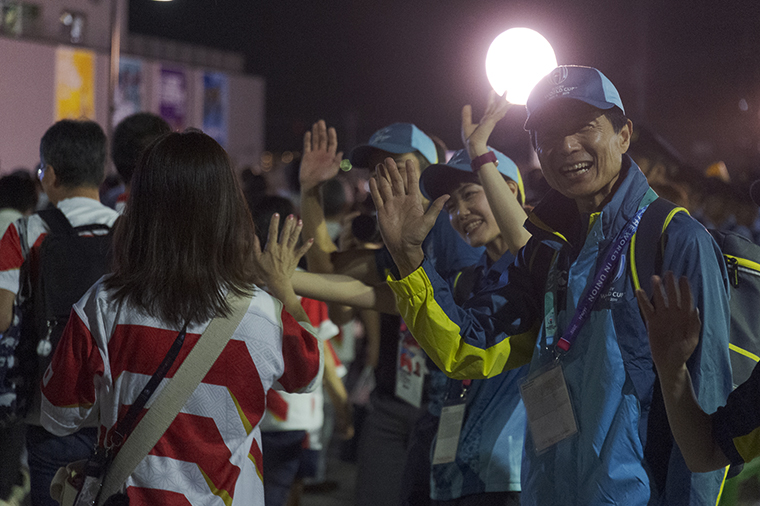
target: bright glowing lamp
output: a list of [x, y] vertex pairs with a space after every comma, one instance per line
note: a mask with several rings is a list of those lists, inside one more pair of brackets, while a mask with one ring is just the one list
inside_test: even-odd
[[488, 51], [485, 64], [487, 77], [493, 89], [502, 96], [506, 91], [506, 99], [510, 102], [516, 104], [525, 104], [530, 92], [537, 82], [557, 66], [556, 57], [552, 47], [546, 39], [536, 31], [526, 28], [512, 28], [500, 34], [492, 43]]

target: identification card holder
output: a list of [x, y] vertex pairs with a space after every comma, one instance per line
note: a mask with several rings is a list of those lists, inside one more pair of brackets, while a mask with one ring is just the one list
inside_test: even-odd
[[556, 361], [530, 375], [520, 387], [521, 393], [527, 414], [528, 423], [536, 452], [541, 453], [553, 445], [577, 433], [577, 425], [562, 368], [560, 362]]
[[425, 379], [425, 375], [427, 371], [425, 362], [426, 356], [417, 342], [415, 341], [410, 332], [403, 332], [399, 341], [396, 370], [395, 396], [403, 400], [417, 408], [421, 407], [422, 403]]
[[466, 408], [466, 389], [463, 389], [462, 393], [456, 400], [447, 402], [443, 408], [440, 416], [432, 463], [433, 465], [444, 464], [454, 462], [458, 450], [458, 446]]

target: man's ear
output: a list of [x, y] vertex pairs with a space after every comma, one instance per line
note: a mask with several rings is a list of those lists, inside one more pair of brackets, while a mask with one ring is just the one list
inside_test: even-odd
[[621, 151], [621, 154], [625, 153], [629, 149], [633, 131], [633, 127], [632, 122], [629, 118], [626, 124], [622, 127], [620, 132], [618, 136], [619, 147]]
[[48, 181], [51, 186], [56, 188], [60, 186], [60, 181], [57, 177], [54, 167], [50, 165], [47, 165], [45, 170], [46, 176], [49, 178]]

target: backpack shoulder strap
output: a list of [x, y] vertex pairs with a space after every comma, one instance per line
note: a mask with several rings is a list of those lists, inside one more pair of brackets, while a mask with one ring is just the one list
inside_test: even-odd
[[662, 258], [665, 245], [663, 235], [674, 215], [679, 212], [688, 212], [685, 208], [677, 206], [664, 198], [659, 197], [649, 205], [642, 217], [639, 225], [630, 243], [630, 252], [629, 256], [631, 272], [635, 289], [643, 289], [650, 298], [652, 294], [651, 277], [655, 274], [660, 274], [663, 258]]
[[56, 234], [75, 235], [79, 235], [84, 232], [90, 232], [101, 231], [108, 232], [113, 228], [105, 224], [98, 223], [94, 223], [73, 227], [62, 211], [57, 208], [43, 209], [37, 213], [49, 227], [51, 233]]
[[464, 268], [456, 276], [453, 286], [453, 297], [456, 304], [461, 306], [470, 298], [478, 277], [477, 274], [478, 263]]
[[56, 234], [74, 235], [76, 232], [66, 217], [60, 209], [53, 207], [53, 208], [41, 210], [37, 213], [44, 222], [46, 223], [49, 228], [51, 233]]

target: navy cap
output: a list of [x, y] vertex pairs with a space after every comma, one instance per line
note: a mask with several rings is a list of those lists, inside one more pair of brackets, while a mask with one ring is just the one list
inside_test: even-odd
[[438, 162], [436, 146], [433, 140], [412, 123], [395, 123], [374, 133], [367, 144], [357, 146], [350, 153], [349, 160], [354, 167], [369, 168], [369, 159], [375, 151], [380, 150], [395, 154], [400, 154], [418, 151], [431, 165]]
[[527, 131], [534, 129], [537, 115], [555, 100], [566, 99], [575, 99], [604, 110], [617, 107], [625, 114], [624, 108], [617, 90], [608, 78], [595, 68], [582, 66], [559, 66], [538, 82], [529, 95], [526, 105], [528, 116], [524, 127]]
[[[462, 182], [469, 182], [481, 184], [477, 174], [473, 173], [470, 166], [471, 160], [467, 151], [463, 149], [456, 151], [446, 164], [435, 164], [428, 167], [422, 172], [420, 179], [420, 188], [423, 195], [430, 200], [434, 200], [443, 195], [454, 191]], [[521, 174], [515, 163], [508, 156], [490, 147], [488, 149], [496, 155], [498, 162], [497, 168], [502, 175], [516, 182], [520, 191], [520, 200], [524, 205], [525, 192]]]

